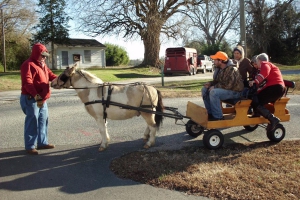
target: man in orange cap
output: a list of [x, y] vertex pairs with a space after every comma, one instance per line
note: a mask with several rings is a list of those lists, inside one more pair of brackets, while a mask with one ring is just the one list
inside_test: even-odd
[[221, 100], [233, 99], [237, 99], [241, 97], [244, 86], [242, 78], [238, 69], [228, 57], [226, 53], [221, 51], [219, 51], [214, 55], [209, 56], [214, 60], [214, 64], [216, 68], [216, 70], [213, 77], [213, 81], [206, 83], [202, 89], [202, 95], [204, 103], [208, 113], [209, 119], [211, 121], [221, 120], [224, 119], [221, 104]]

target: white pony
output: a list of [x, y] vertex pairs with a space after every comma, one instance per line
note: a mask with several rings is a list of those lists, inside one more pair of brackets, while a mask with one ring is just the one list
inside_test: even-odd
[[108, 143], [110, 139], [107, 129], [107, 125], [106, 118], [114, 120], [122, 120], [132, 118], [132, 117], [141, 115], [146, 121], [147, 125], [143, 138], [145, 142], [144, 148], [149, 148], [155, 144], [155, 136], [158, 129], [163, 120], [163, 116], [156, 114], [160, 112], [162, 113], [164, 108], [160, 91], [153, 87], [143, 83], [121, 84], [103, 83], [102, 80], [88, 72], [83, 70], [76, 70], [76, 65], [72, 67], [65, 69], [56, 79], [52, 81], [51, 86], [56, 89], [73, 87], [76, 91], [78, 96], [85, 105], [86, 110], [96, 121], [99, 127], [102, 140], [99, 151], [103, 151], [108, 147]]

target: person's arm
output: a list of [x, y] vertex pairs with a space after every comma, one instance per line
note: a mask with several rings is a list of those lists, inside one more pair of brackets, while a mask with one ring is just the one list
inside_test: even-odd
[[271, 69], [271, 67], [269, 63], [265, 62], [261, 62], [261, 68], [259, 73], [257, 74], [259, 75], [256, 75], [254, 82], [255, 83], [258, 85], [259, 85], [269, 76]]
[[247, 58], [246, 57], [247, 63], [247, 69], [248, 75], [249, 77], [247, 78], [251, 79], [252, 78], [252, 74], [255, 73], [254, 67], [251, 65], [251, 61]]
[[46, 65], [47, 71], [48, 69], [49, 81], [55, 80], [54, 79], [58, 76], [54, 74], [51, 70], [52, 69], [49, 69]]

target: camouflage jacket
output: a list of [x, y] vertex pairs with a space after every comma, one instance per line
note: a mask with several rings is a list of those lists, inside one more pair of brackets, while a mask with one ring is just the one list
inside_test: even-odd
[[244, 87], [244, 84], [242, 78], [238, 69], [235, 64], [230, 63], [229, 62], [226, 68], [217, 70], [216, 74], [214, 76], [214, 80], [210, 84], [216, 88], [220, 88], [228, 90], [239, 91], [239, 92], [243, 91]]

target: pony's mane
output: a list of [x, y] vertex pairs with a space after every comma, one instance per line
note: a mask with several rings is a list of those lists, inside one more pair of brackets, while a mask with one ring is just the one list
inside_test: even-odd
[[90, 82], [100, 84], [104, 83], [103, 82], [101, 79], [87, 71], [83, 70], [80, 70]]

